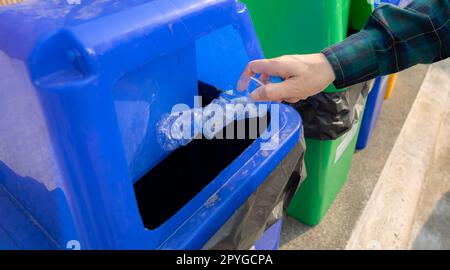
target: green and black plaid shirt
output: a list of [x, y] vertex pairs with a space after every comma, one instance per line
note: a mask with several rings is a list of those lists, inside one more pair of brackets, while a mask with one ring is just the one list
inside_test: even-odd
[[337, 88], [341, 88], [372, 79], [381, 75], [386, 75], [400, 71], [420, 63], [428, 64], [442, 60], [450, 56], [450, 0], [415, 0], [405, 8], [402, 8], [387, 4], [376, 9], [370, 17], [363, 30], [351, 36], [344, 41], [322, 51], [333, 66], [337, 78], [334, 83]]

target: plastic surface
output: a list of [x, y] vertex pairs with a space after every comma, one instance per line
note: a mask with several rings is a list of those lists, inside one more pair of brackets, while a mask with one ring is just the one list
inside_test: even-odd
[[396, 84], [398, 78], [398, 74], [391, 74], [389, 77], [388, 83], [384, 99], [386, 99], [384, 100], [390, 99]]
[[364, 106], [368, 93], [368, 84], [361, 84], [365, 87], [357, 87], [349, 88], [347, 91], [334, 93], [321, 93], [292, 105], [301, 114], [303, 121], [305, 135], [307, 138], [321, 140], [333, 140], [337, 139], [350, 130], [356, 124], [361, 121], [364, 110]]
[[[305, 163], [307, 170], [307, 176], [303, 184], [301, 184], [291, 202], [287, 211], [289, 215], [306, 224], [313, 226], [320, 223], [343, 185], [347, 181], [359, 132], [364, 105], [356, 103], [354, 107], [346, 108], [354, 111], [355, 117], [351, 129], [343, 134], [335, 140], [320, 140], [306, 137], [306, 141], [307, 147], [305, 155]], [[363, 83], [349, 87], [349, 93], [367, 93], [369, 87], [369, 83]], [[305, 132], [308, 129], [305, 124]], [[360, 96], [364, 100], [363, 95]]]
[[283, 225], [283, 219], [281, 219], [278, 221], [267, 230], [264, 234], [256, 243], [254, 249], [257, 250], [267, 251], [268, 250], [278, 250], [280, 245], [282, 229]]
[[381, 4], [383, 3], [386, 4], [391, 4], [399, 6], [403, 6], [406, 5], [407, 2], [411, 0], [381, 0], [379, 1], [375, 1], [374, 6], [377, 7]]
[[391, 4], [401, 6], [406, 6], [410, 0], [376, 0], [372, 1], [362, 0], [352, 0], [351, 3], [349, 23], [349, 27], [355, 30], [360, 30], [363, 28], [372, 12], [381, 4]]
[[363, 0], [351, 0], [350, 14], [349, 21], [349, 27], [354, 30], [360, 30], [363, 28], [367, 21], [370, 15], [374, 10], [376, 4], [372, 3], [378, 1], [378, 0], [373, 1]]
[[365, 149], [374, 130], [380, 114], [382, 109], [382, 104], [384, 100], [389, 78], [389, 76], [385, 76], [383, 77], [378, 77], [375, 81], [374, 85], [367, 99], [366, 108], [362, 119], [361, 128], [358, 138], [356, 149], [361, 150]]
[[[156, 119], [174, 105], [181, 102], [191, 106], [198, 91], [198, 80], [226, 89], [235, 84], [248, 61], [263, 57], [246, 8], [233, 0], [82, 1], [81, 5], [67, 5], [66, 1], [43, 1], [31, 0], [24, 3], [0, 8], [0, 121], [0, 208], [0, 238], [9, 249], [12, 239], [17, 248], [37, 249], [200, 249], [263, 182], [298, 142], [301, 138], [301, 119], [295, 110], [283, 104], [280, 108], [280, 131], [272, 136], [280, 136], [279, 146], [269, 152], [260, 149], [261, 138], [255, 141], [179, 210], [159, 227], [152, 230], [146, 229], [139, 211], [133, 185], [170, 154], [160, 148], [155, 139]], [[27, 222], [31, 216], [34, 223]]]
[[376, 0], [372, 1], [360, 0], [351, 0], [350, 16], [349, 23], [349, 27], [355, 30], [361, 30], [367, 22], [368, 18], [373, 11], [381, 4], [390, 4], [404, 7], [413, 0]]
[[[324, 1], [310, 0], [242, 0], [248, 7], [266, 57], [271, 58], [289, 54], [301, 54], [316, 53], [327, 47], [343, 40], [347, 35], [347, 30], [350, 4], [350, 0], [328, 0]], [[345, 89], [337, 89], [331, 84], [326, 90], [326, 92], [335, 92], [344, 91]]]

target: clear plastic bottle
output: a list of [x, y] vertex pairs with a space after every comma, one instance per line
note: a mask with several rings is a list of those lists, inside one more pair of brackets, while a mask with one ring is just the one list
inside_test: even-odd
[[264, 117], [267, 113], [269, 105], [266, 103], [260, 106], [249, 96], [251, 92], [264, 84], [256, 78], [252, 77], [246, 90], [239, 92], [236, 90], [230, 90], [222, 92], [219, 97], [215, 99], [208, 105], [204, 108], [195, 108], [188, 110], [163, 115], [157, 125], [157, 138], [160, 145], [165, 151], [172, 151], [180, 147], [185, 146], [202, 134], [206, 139], [213, 139], [219, 131], [233, 122], [245, 119], [251, 117]]

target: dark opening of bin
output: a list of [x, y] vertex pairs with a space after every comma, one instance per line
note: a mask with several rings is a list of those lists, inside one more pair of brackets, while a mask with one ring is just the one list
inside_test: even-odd
[[[154, 230], [163, 224], [175, 214], [199, 193], [254, 142], [254, 139], [249, 139], [248, 128], [250, 125], [250, 120], [242, 120], [245, 124], [247, 134], [245, 139], [202, 139], [193, 141], [185, 147], [177, 149], [134, 184], [135, 193], [140, 213], [145, 226], [148, 229]], [[203, 83], [199, 83], [199, 95], [203, 97], [203, 101], [206, 105], [221, 93], [215, 88], [209, 85]], [[263, 118], [257, 123], [265, 123], [264, 128], [270, 121], [270, 114]], [[234, 125], [234, 132], [236, 133], [238, 121], [225, 128], [227, 129]], [[265, 130], [261, 130], [258, 134], [259, 137]]]

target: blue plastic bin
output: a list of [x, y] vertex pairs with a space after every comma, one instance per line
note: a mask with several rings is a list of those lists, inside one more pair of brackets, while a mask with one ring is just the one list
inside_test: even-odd
[[368, 96], [361, 126], [360, 133], [359, 132], [356, 148], [358, 150], [362, 150], [366, 148], [378, 120], [381, 112], [388, 81], [389, 76], [385, 76], [376, 78], [372, 89]]
[[[385, 94], [388, 80], [388, 76], [384, 76], [376, 79], [373, 88], [370, 93], [368, 97], [366, 105], [359, 135], [356, 147], [357, 150], [362, 150], [366, 148], [379, 118], [381, 112]], [[383, 0], [379, 1], [375, 1], [375, 7], [382, 3], [392, 4], [402, 6], [407, 4], [408, 0]]]
[[281, 219], [278, 221], [268, 229], [267, 230], [261, 238], [257, 241], [255, 246], [255, 250], [278, 250], [280, 245], [282, 228], [283, 226], [283, 220]]
[[[81, 5], [70, 5], [62, 1], [30, 1], [0, 8], [0, 126], [0, 249], [200, 249], [264, 181], [301, 139], [301, 118], [290, 106], [280, 105], [279, 131], [271, 135], [279, 138], [279, 146], [272, 150], [261, 150], [262, 137], [245, 148], [212, 179], [204, 184], [192, 197], [170, 194], [170, 186], [183, 185], [183, 180], [170, 179], [152, 184], [155, 188], [138, 191], [142, 178], [166, 160], [170, 153], [164, 152], [156, 142], [155, 126], [161, 114], [169, 112], [178, 103], [193, 105], [200, 81], [225, 89], [233, 87], [248, 61], [264, 57], [245, 6], [233, 0], [181, 0], [81, 1]], [[174, 202], [179, 204], [153, 228], [147, 228], [137, 198], [138, 194], [157, 202], [149, 209], [156, 212], [172, 202], [158, 201], [152, 196], [177, 198]]]

